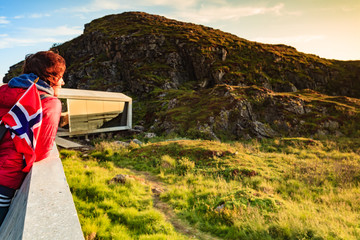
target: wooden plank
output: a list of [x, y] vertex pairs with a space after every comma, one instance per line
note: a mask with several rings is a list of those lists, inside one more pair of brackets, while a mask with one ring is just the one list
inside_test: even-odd
[[63, 138], [56, 136], [55, 140], [56, 144], [62, 147], [67, 149], [72, 148], [79, 148], [84, 147], [83, 145], [79, 144]]

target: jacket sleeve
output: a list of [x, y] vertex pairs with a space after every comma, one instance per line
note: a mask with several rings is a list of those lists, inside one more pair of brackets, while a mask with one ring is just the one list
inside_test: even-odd
[[54, 144], [55, 138], [58, 128], [59, 121], [61, 113], [61, 104], [60, 100], [55, 97], [49, 97], [42, 100], [43, 116], [40, 132], [35, 151], [36, 155], [36, 160], [34, 161], [39, 161], [44, 159], [49, 156], [50, 152], [52, 149]]

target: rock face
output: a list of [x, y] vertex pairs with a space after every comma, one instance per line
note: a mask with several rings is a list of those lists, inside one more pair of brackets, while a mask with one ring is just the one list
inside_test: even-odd
[[[252, 42], [224, 32], [203, 26], [167, 19], [163, 17], [139, 12], [128, 12], [121, 14], [107, 16], [93, 21], [85, 26], [84, 34], [55, 48], [65, 57], [68, 67], [65, 77], [67, 81], [67, 87], [128, 92], [135, 95], [151, 93], [155, 88], [166, 89], [176, 89], [188, 84], [197, 89], [213, 87], [217, 84], [226, 84], [238, 86], [248, 86], [253, 85], [262, 86], [277, 92], [291, 92], [304, 89], [311, 89], [331, 95], [344, 95], [352, 97], [360, 97], [360, 61], [339, 61], [322, 59], [314, 55], [304, 54], [291, 47], [283, 45], [271, 45]], [[5, 83], [11, 77], [9, 73], [4, 80]]]
[[[55, 48], [67, 61], [67, 71], [65, 75], [66, 87], [74, 88], [124, 92], [135, 99], [134, 107], [135, 123], [141, 122], [148, 128], [157, 133], [174, 133], [188, 135], [203, 135], [216, 140], [219, 134], [228, 138], [271, 137], [281, 134], [294, 135], [306, 132], [300, 129], [313, 126], [301, 117], [308, 114], [311, 108], [297, 94], [291, 95], [291, 101], [285, 101], [283, 97], [275, 97], [277, 92], [294, 92], [309, 89], [329, 95], [336, 95], [360, 98], [360, 61], [339, 61], [323, 59], [316, 56], [297, 52], [294, 48], [283, 45], [271, 45], [252, 42], [224, 32], [199, 25], [181, 22], [154, 15], [138, 12], [129, 12], [121, 14], [105, 16], [85, 25], [84, 34]], [[320, 122], [321, 129], [337, 129], [342, 127], [341, 122], [329, 119], [328, 123], [324, 121]], [[231, 101], [228, 107], [215, 112], [207, 107], [216, 105], [220, 97], [222, 101]], [[18, 68], [14, 67], [4, 78], [5, 83], [15, 74]], [[197, 112], [183, 105], [188, 101], [200, 108]], [[265, 101], [260, 103], [251, 94], [255, 91]], [[245, 95], [250, 93], [249, 98], [237, 96], [241, 89]], [[191, 125], [182, 124], [182, 120], [188, 118]], [[317, 128], [307, 132], [313, 134], [320, 130]], [[180, 106], [186, 108], [189, 112], [179, 111]], [[286, 120], [290, 115], [295, 118], [290, 122]], [[204, 113], [201, 108], [205, 109], [214, 115]], [[234, 90], [222, 91], [228, 87]], [[199, 106], [196, 102], [201, 102], [203, 107]]]
[[214, 88], [192, 92], [188, 92], [177, 95], [169, 94], [161, 97], [163, 102], [167, 103], [160, 107], [161, 111], [155, 114], [155, 123], [151, 128], [158, 129], [169, 134], [175, 131], [187, 136], [217, 140], [222, 139], [248, 139], [253, 137], [260, 138], [269, 138], [279, 136], [284, 136], [325, 135], [329, 134], [336, 135], [343, 133], [348, 134], [359, 127], [354, 127], [360, 119], [360, 100], [346, 97], [334, 97], [323, 95], [311, 90], [305, 90], [292, 93], [277, 93], [265, 88], [256, 86], [244, 87], [225, 85], [218, 85]]

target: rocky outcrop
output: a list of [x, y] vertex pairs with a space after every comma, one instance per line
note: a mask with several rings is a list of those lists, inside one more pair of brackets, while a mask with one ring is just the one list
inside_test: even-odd
[[188, 92], [177, 96], [163, 95], [161, 102], [167, 102], [155, 116], [154, 124], [150, 128], [169, 134], [173, 132], [183, 135], [214, 140], [225, 139], [232, 139], [269, 138], [278, 136], [331, 135], [340, 135], [344, 133], [349, 133], [348, 125], [355, 125], [360, 119], [360, 101], [358, 100], [344, 97], [341, 101], [337, 102], [331, 97], [309, 90], [293, 93], [277, 93], [267, 89], [255, 86], [247, 87], [242, 87], [226, 85], [218, 85], [214, 88], [195, 92]]
[[[270, 137], [282, 134], [299, 134], [305, 132], [313, 133], [320, 130], [303, 117], [311, 114], [311, 108], [299, 97], [292, 95], [278, 97], [275, 93], [286, 92], [295, 93], [308, 88], [324, 94], [354, 97], [360, 98], [360, 61], [339, 61], [323, 59], [313, 55], [297, 52], [295, 48], [283, 45], [271, 45], [252, 42], [224, 32], [203, 26], [181, 22], [154, 15], [138, 12], [128, 12], [104, 17], [85, 25], [84, 34], [54, 48], [67, 60], [67, 70], [65, 75], [66, 87], [74, 88], [124, 92], [134, 98], [134, 123], [141, 123], [152, 131], [169, 133], [174, 132], [179, 134], [207, 136], [213, 139], [219, 139], [221, 135], [231, 138]], [[190, 95], [194, 96], [207, 109], [207, 104], [215, 108], [219, 93], [219, 86], [232, 86], [236, 91], [225, 91], [221, 97], [222, 104], [229, 106], [215, 112], [211, 115], [189, 108], [187, 113], [178, 110], [186, 101], [190, 101], [193, 107], [198, 105]], [[321, 131], [331, 133], [337, 124], [331, 123], [321, 122]], [[259, 98], [234, 97], [239, 89], [243, 89], [243, 94], [251, 96], [254, 90]], [[4, 83], [14, 74], [14, 67], [5, 78]], [[182, 119], [187, 119], [185, 114], [189, 117], [188, 124], [182, 123]], [[325, 113], [329, 106], [322, 106]], [[338, 129], [343, 127], [339, 121]], [[206, 98], [205, 102], [198, 98]]]
[[[129, 12], [121, 14], [107, 16], [93, 21], [85, 26], [84, 34], [55, 48], [65, 57], [68, 67], [65, 77], [67, 81], [67, 87], [127, 92], [137, 96], [151, 93], [155, 88], [166, 89], [177, 89], [185, 85], [194, 89], [210, 88], [218, 84], [226, 84], [238, 86], [248, 86], [255, 85], [264, 87], [277, 92], [291, 92], [304, 89], [311, 89], [331, 95], [344, 95], [352, 97], [360, 97], [360, 61], [347, 62], [322, 59], [314, 55], [304, 54], [289, 46], [262, 44], [245, 40], [236, 36], [203, 26], [181, 22], [154, 15], [138, 12]], [[8, 80], [9, 76], [5, 76], [4, 82]]]

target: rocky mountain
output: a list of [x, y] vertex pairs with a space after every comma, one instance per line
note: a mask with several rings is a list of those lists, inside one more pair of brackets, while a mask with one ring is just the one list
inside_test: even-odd
[[[66, 87], [75, 88], [123, 92], [134, 98], [134, 123], [144, 125], [147, 131], [213, 139], [232, 139], [256, 137], [289, 136], [297, 135], [358, 134], [360, 130], [358, 125], [360, 106], [360, 61], [341, 61], [324, 59], [314, 55], [301, 53], [291, 46], [263, 44], [246, 40], [225, 32], [200, 25], [182, 22], [140, 12], [128, 12], [120, 14], [106, 16], [86, 24], [82, 35], [70, 41], [53, 47], [67, 60], [67, 71], [65, 75]], [[19, 65], [14, 65], [4, 79], [4, 83], [18, 73]]]

